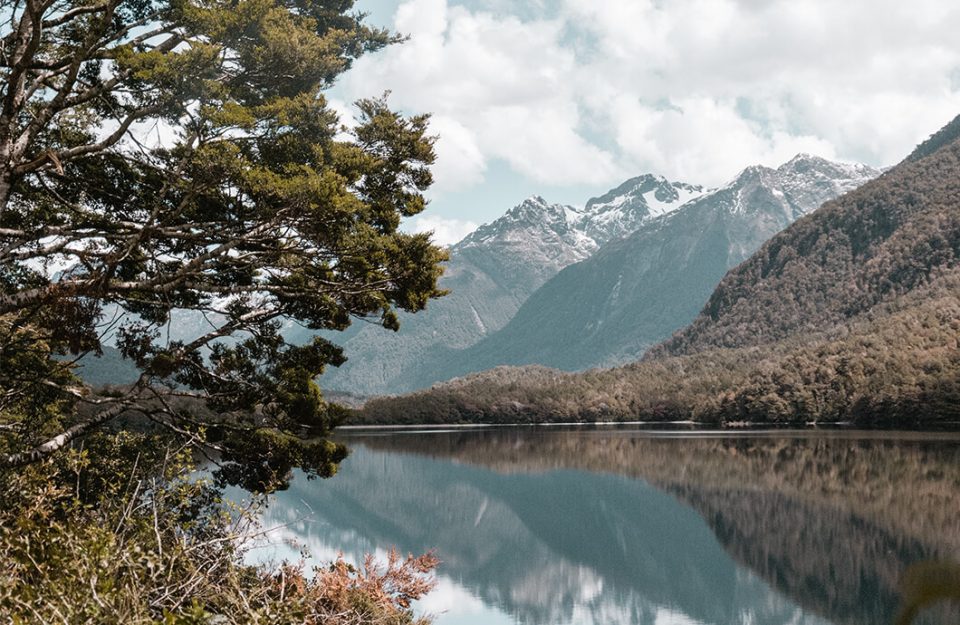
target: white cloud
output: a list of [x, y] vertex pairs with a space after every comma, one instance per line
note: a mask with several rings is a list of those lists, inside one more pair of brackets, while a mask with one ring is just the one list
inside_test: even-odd
[[608, 111], [618, 143], [624, 155], [633, 162], [642, 164], [643, 169], [666, 173], [676, 179], [716, 184], [724, 181], [743, 168], [755, 163], [780, 164], [799, 152], [809, 152], [829, 158], [837, 158], [831, 143], [814, 136], [790, 134], [777, 130], [767, 133], [757, 123], [744, 119], [737, 112], [733, 101], [718, 101], [707, 97], [689, 98], [672, 102], [669, 107], [652, 107], [624, 97], [610, 100]]
[[407, 110], [434, 112], [434, 128], [441, 131], [436, 177], [439, 190], [458, 190], [481, 179], [488, 158], [502, 158], [530, 179], [547, 184], [599, 183], [614, 180], [623, 172], [613, 165], [615, 157], [586, 139], [580, 131], [581, 116], [575, 86], [570, 79], [576, 70], [575, 52], [562, 44], [565, 22], [553, 20], [522, 21], [518, 18], [448, 6], [445, 0], [409, 0], [400, 6], [395, 17], [396, 29], [411, 36], [406, 44], [360, 59], [344, 81], [344, 87], [353, 97], [390, 90], [392, 103]]
[[543, 185], [605, 185], [645, 170], [713, 185], [722, 182], [750, 163], [778, 164], [799, 150], [877, 165], [892, 164], [960, 111], [960, 49], [954, 43], [960, 24], [960, 3], [937, 0], [687, 0], [559, 0], [531, 3], [479, 0], [402, 0], [395, 15], [395, 29], [410, 35], [409, 42], [360, 59], [342, 86], [351, 99], [392, 90], [392, 103], [406, 110], [434, 112], [433, 129], [439, 133], [436, 198], [447, 192], [481, 187], [492, 159], [501, 159], [524, 178]]
[[442, 246], [448, 246], [458, 242], [477, 228], [478, 224], [471, 221], [447, 218], [429, 215], [421, 215], [413, 218], [404, 224], [404, 229], [412, 233], [433, 232], [433, 242]]
[[517, 171], [537, 182], [547, 184], [594, 183], [599, 185], [625, 177], [627, 173], [618, 168], [613, 155], [592, 144], [575, 131], [580, 119], [575, 106], [556, 103], [542, 108], [515, 105], [495, 107], [479, 113], [477, 122], [481, 129], [479, 141], [487, 152], [508, 162]]
[[953, 43], [960, 24], [960, 5], [930, 0], [908, 3], [890, 0], [810, 0], [803, 2], [783, 0], [695, 0], [612, 2], [564, 0], [564, 12], [589, 35], [590, 53], [582, 56], [579, 81], [589, 83], [583, 95], [587, 110], [601, 122], [635, 165], [714, 184], [748, 161], [771, 164], [798, 147], [827, 156], [863, 160], [878, 166], [898, 161], [919, 141], [960, 112], [960, 93], [949, 77], [960, 64], [960, 52]]
[[441, 195], [446, 192], [467, 188], [482, 181], [486, 165], [486, 159], [478, 145], [475, 133], [454, 118], [442, 115], [434, 115], [430, 122], [430, 132], [438, 138], [435, 148], [438, 160], [432, 170], [436, 183], [430, 190], [431, 196]]

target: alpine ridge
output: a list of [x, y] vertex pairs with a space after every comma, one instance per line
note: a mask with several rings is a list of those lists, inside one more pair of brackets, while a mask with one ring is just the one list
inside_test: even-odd
[[538, 364], [568, 370], [619, 364], [638, 359], [649, 347], [669, 337], [676, 330], [693, 320], [726, 271], [744, 261], [773, 235], [826, 202], [876, 177], [880, 172], [863, 165], [837, 163], [802, 153], [776, 169], [750, 166], [724, 187], [694, 197], [681, 207], [641, 222], [630, 236], [612, 240], [587, 259], [567, 266], [531, 295], [501, 331], [491, 334], [468, 349], [444, 352], [420, 367], [420, 376], [408, 389], [423, 387], [445, 379], [502, 365]]
[[450, 259], [440, 285], [451, 292], [446, 297], [430, 303], [427, 309], [414, 315], [400, 315], [401, 330], [395, 334], [373, 324], [356, 323], [345, 333], [330, 334], [329, 339], [344, 346], [348, 362], [325, 373], [323, 383], [328, 388], [369, 396], [408, 390], [416, 374], [439, 352], [464, 349], [503, 327], [532, 293], [563, 268], [586, 259], [606, 243], [629, 235], [646, 222], [676, 210], [681, 204], [704, 193], [702, 187], [647, 174], [630, 179], [604, 195], [590, 200], [581, 208], [549, 203], [539, 195], [530, 197], [494, 221], [481, 227], [450, 248]]

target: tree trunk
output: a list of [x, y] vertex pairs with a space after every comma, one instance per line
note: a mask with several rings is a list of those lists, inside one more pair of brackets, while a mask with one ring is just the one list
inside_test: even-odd
[[0, 217], [4, 214], [9, 200], [12, 188], [12, 173], [7, 166], [2, 166], [0, 169]]

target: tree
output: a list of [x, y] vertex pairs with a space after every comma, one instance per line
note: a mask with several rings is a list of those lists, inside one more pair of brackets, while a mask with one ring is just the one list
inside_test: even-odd
[[[306, 345], [290, 345], [279, 332], [281, 319], [317, 330], [343, 330], [358, 316], [397, 329], [396, 308], [415, 312], [443, 293], [436, 287], [445, 255], [427, 236], [399, 233], [400, 218], [421, 212], [434, 155], [425, 115], [405, 117], [389, 109], [384, 97], [357, 102], [357, 126], [343, 128], [321, 93], [361, 55], [399, 41], [398, 36], [366, 26], [350, 0], [1, 0], [0, 49], [0, 466], [14, 467], [40, 460], [121, 416], [150, 421], [216, 452], [223, 480], [261, 489], [275, 486], [292, 466], [325, 476], [333, 472], [346, 451], [324, 439], [342, 412], [324, 401], [314, 378], [344, 360], [340, 348], [318, 337]], [[96, 395], [78, 385], [71, 369], [79, 356], [102, 351], [108, 336], [115, 336], [122, 355], [137, 364], [140, 378], [120, 392]], [[202, 314], [209, 327], [189, 340], [170, 341], [165, 330], [176, 310]]]

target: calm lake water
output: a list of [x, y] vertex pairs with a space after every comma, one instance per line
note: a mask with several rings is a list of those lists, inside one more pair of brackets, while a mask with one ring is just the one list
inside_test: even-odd
[[[271, 503], [264, 522], [281, 527], [257, 557], [298, 559], [301, 549], [322, 563], [342, 552], [356, 562], [367, 552], [383, 553], [393, 545], [406, 554], [434, 549], [442, 561], [437, 589], [417, 607], [441, 625], [796, 624], [890, 624], [897, 607], [898, 578], [910, 563], [932, 559], [960, 559], [960, 434], [837, 431], [711, 432], [654, 431], [626, 428], [506, 428], [473, 430], [351, 431], [340, 436], [353, 450], [337, 476], [329, 480], [297, 480]], [[959, 611], [941, 611], [925, 621], [956, 620]]]

